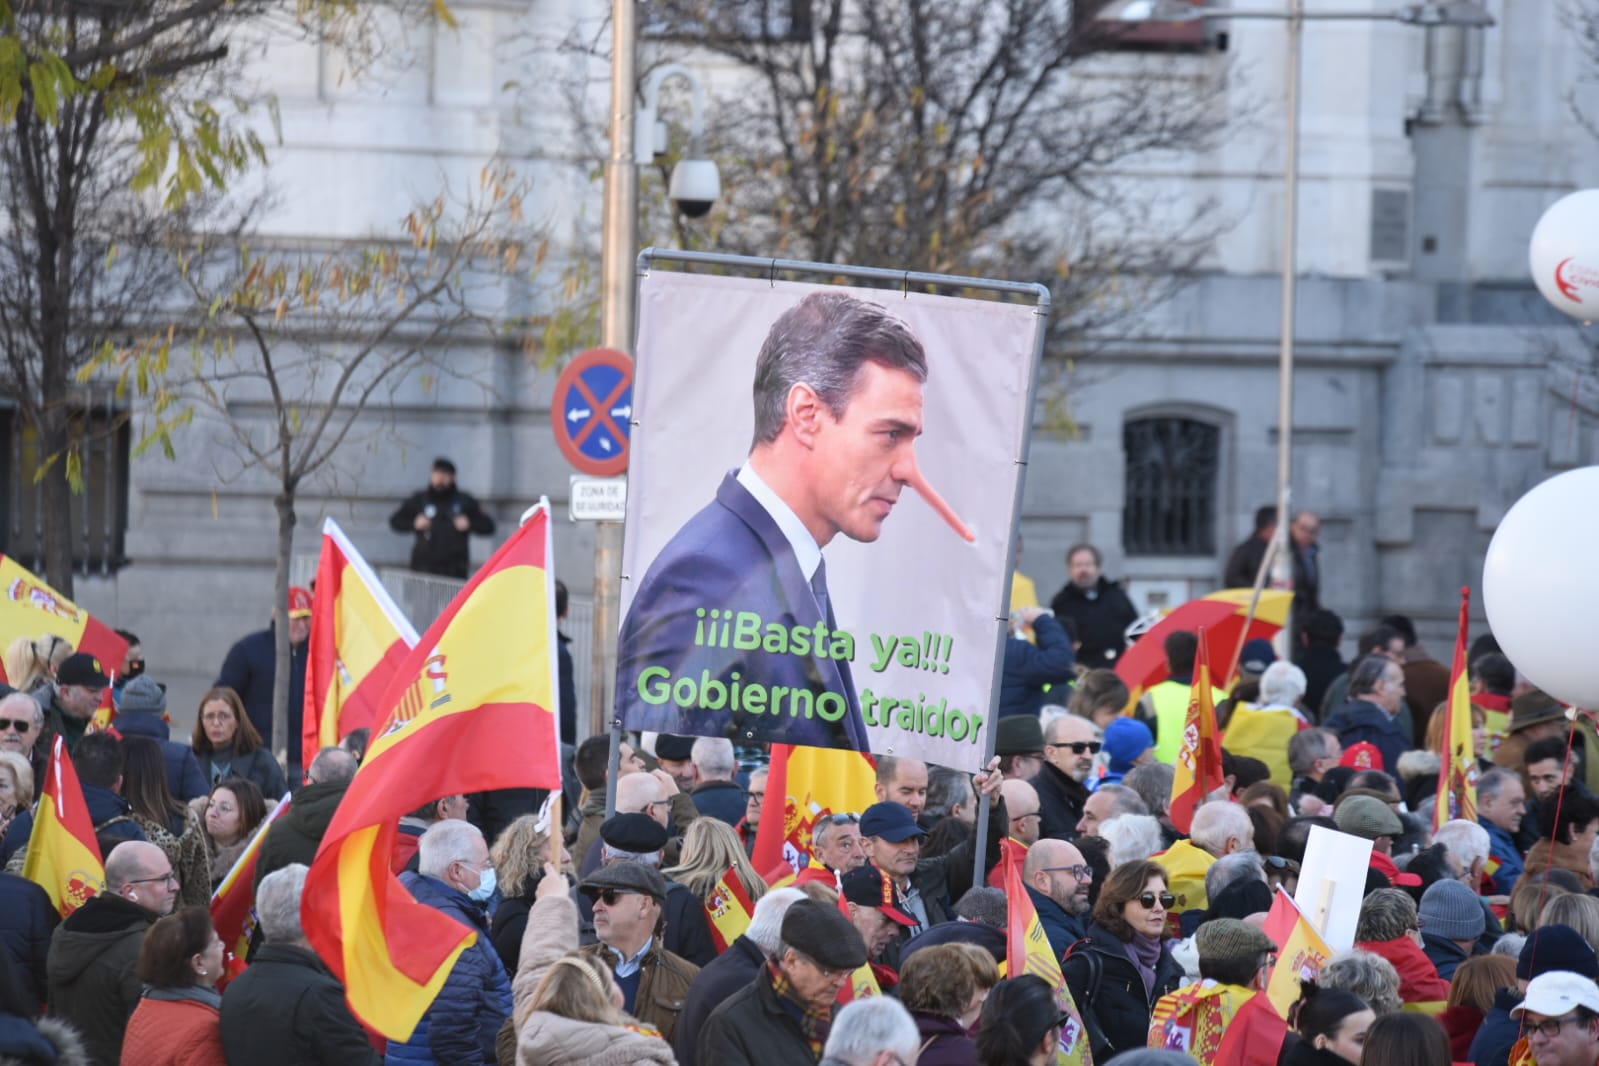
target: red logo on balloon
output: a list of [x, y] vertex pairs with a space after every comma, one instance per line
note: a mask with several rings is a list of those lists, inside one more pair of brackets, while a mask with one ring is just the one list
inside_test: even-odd
[[1559, 262], [1554, 269], [1553, 278], [1556, 286], [1563, 296], [1575, 303], [1583, 302], [1578, 286], [1585, 286], [1589, 288], [1599, 288], [1599, 272], [1574, 263], [1574, 257], [1568, 257]]

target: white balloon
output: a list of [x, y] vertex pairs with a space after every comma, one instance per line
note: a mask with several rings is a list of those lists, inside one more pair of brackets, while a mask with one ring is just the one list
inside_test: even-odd
[[1548, 208], [1534, 228], [1529, 248], [1529, 262], [1536, 285], [1548, 302], [1563, 313], [1585, 321], [1599, 318], [1599, 190], [1590, 189], [1569, 194]]
[[1570, 471], [1541, 482], [1516, 502], [1499, 524], [1486, 555], [1483, 577], [1484, 606], [1493, 635], [1516, 668], [1538, 687], [1563, 702], [1586, 708], [1599, 708], [1599, 538], [1599, 465]]

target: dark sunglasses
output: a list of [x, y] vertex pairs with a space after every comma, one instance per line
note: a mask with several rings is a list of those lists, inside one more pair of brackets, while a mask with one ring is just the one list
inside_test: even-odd
[[32, 727], [32, 722], [28, 720], [13, 720], [0, 718], [0, 732], [4, 732], [8, 730], [13, 730], [18, 733], [27, 733]]
[[623, 896], [639, 895], [640, 893], [610, 888], [600, 889], [596, 894], [596, 901], [604, 902], [608, 906], [614, 906]]
[[1102, 746], [1101, 742], [1070, 742], [1048, 746], [1060, 748], [1068, 748], [1075, 754], [1080, 755], [1085, 753], [1096, 754], [1101, 750]]
[[1173, 907], [1177, 899], [1171, 892], [1164, 892], [1157, 894], [1150, 892], [1145, 892], [1136, 898], [1139, 903], [1147, 909], [1153, 909], [1158, 899], [1161, 908], [1169, 910]]

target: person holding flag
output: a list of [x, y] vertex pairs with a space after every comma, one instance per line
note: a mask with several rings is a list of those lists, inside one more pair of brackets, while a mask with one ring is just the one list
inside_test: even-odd
[[1446, 722], [1440, 755], [1441, 762], [1433, 824], [1434, 831], [1450, 820], [1461, 819], [1474, 822], [1478, 816], [1477, 785], [1479, 774], [1473, 731], [1473, 708], [1467, 667], [1469, 588], [1462, 588], [1456, 646], [1452, 670]]
[[[1147, 1046], [1176, 1050], [1189, 1054], [1202, 1066], [1219, 1066], [1224, 1035], [1244, 1005], [1264, 991], [1278, 946], [1256, 926], [1238, 919], [1219, 918], [1200, 924], [1194, 938], [1199, 955], [1200, 980], [1162, 996], [1152, 1011]], [[1287, 1027], [1283, 1024], [1274, 1047], [1258, 1049], [1274, 1063]]]

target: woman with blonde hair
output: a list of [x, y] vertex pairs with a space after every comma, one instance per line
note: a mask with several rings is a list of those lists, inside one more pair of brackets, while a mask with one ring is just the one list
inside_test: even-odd
[[16, 638], [6, 649], [3, 658], [6, 676], [10, 684], [19, 691], [32, 694], [53, 684], [56, 672], [62, 662], [74, 652], [74, 646], [64, 638], [53, 634], [44, 634], [36, 640], [24, 636]]
[[578, 955], [578, 916], [567, 878], [551, 864], [545, 863], [528, 917], [513, 987], [514, 1008], [497, 1041], [496, 1054], [500, 1066], [628, 1066], [639, 1062], [676, 1066], [674, 1051], [655, 1029], [642, 1025], [622, 1010], [623, 994], [603, 961]]
[[1599, 952], [1599, 899], [1583, 894], [1567, 893], [1554, 896], [1544, 904], [1537, 923], [1541, 927], [1557, 924], [1563, 924], [1577, 931], [1589, 945]]
[[1509, 902], [1509, 916], [1512, 930], [1530, 935], [1540, 924], [1541, 908], [1546, 908], [1549, 902], [1560, 896], [1572, 894], [1572, 890], [1553, 880], [1536, 875], [1522, 877], [1512, 891]]
[[685, 886], [704, 904], [709, 902], [717, 884], [731, 867], [753, 904], [767, 891], [766, 882], [758, 875], [750, 862], [734, 828], [717, 819], [703, 817], [691, 823], [685, 835], [679, 864], [663, 871], [663, 876]]
[[16, 815], [31, 808], [34, 796], [34, 775], [30, 762], [20, 754], [9, 751], [0, 751], [0, 866], [4, 863], [22, 842], [20, 836], [7, 848], [6, 837]]
[[[522, 941], [530, 911], [535, 901], [536, 890], [544, 875], [545, 861], [549, 854], [549, 836], [547, 830], [539, 827], [539, 815], [527, 814], [517, 818], [502, 831], [490, 848], [490, 858], [497, 875], [497, 882], [503, 897], [493, 916], [491, 939], [509, 975], [517, 972]], [[563, 862], [569, 865], [569, 858], [563, 849]]]

